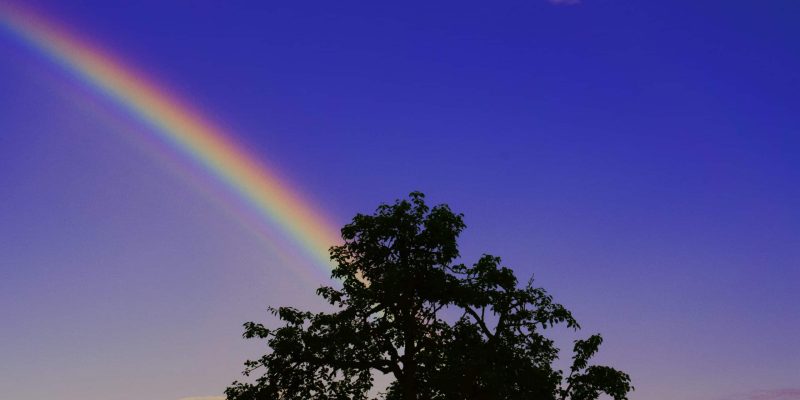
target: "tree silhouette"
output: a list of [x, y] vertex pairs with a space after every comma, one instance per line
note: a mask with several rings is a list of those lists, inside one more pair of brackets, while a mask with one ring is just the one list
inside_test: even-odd
[[234, 382], [225, 392], [229, 400], [324, 400], [367, 399], [371, 397], [375, 374], [385, 374], [394, 379], [378, 398], [389, 400], [544, 399], [590, 400], [605, 393], [617, 400], [625, 399], [632, 388], [628, 375], [613, 368], [588, 364], [603, 340], [598, 334], [575, 342], [572, 366], [566, 373], [554, 368], [559, 349], [542, 332], [558, 324], [580, 329], [572, 314], [543, 290], [528, 283], [521, 287], [511, 269], [500, 266], [500, 259], [486, 254], [472, 266], [452, 263], [459, 256], [457, 238], [465, 226], [461, 214], [454, 214], [447, 205], [426, 206], [423, 193], [415, 192], [407, 199], [379, 206], [374, 215], [358, 215], [341, 230], [344, 244], [330, 248], [331, 258], [337, 264], [331, 276], [341, 281], [341, 288], [323, 287], [316, 292], [334, 307], [335, 312], [308, 312], [289, 307], [269, 308], [285, 325], [274, 330], [253, 322], [246, 323], [244, 337], [265, 339], [271, 351], [258, 359], [245, 362], [244, 376], [259, 375], [251, 382]]

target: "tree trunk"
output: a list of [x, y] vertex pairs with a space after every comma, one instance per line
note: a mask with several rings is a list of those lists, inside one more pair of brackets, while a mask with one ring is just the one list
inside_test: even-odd
[[404, 315], [403, 326], [404, 336], [404, 359], [403, 363], [405, 380], [403, 387], [403, 400], [418, 400], [416, 345], [416, 338], [415, 289], [417, 285], [415, 281], [415, 274], [412, 267], [409, 263], [408, 252], [405, 241], [400, 243], [400, 258], [401, 266], [409, 275], [405, 283], [405, 292], [402, 297], [403, 303], [402, 307]]

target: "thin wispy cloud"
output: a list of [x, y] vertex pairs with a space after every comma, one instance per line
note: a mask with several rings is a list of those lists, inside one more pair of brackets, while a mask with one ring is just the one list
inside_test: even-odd
[[565, 6], [572, 5], [576, 5], [581, 3], [581, 0], [548, 0], [548, 2], [554, 5], [561, 5]]
[[765, 390], [757, 391], [725, 397], [719, 400], [800, 400], [800, 388], [785, 388], [787, 389]]

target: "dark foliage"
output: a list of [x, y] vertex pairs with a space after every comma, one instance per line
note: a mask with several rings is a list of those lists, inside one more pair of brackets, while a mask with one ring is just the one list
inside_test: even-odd
[[421, 193], [414, 192], [408, 199], [379, 207], [374, 215], [358, 215], [342, 229], [343, 245], [331, 247], [331, 256], [337, 265], [332, 275], [341, 282], [341, 288], [323, 287], [316, 292], [338, 310], [332, 313], [311, 313], [288, 307], [269, 309], [286, 324], [274, 330], [253, 322], [246, 323], [244, 337], [265, 339], [271, 351], [256, 360], [246, 362], [245, 376], [258, 375], [251, 383], [234, 382], [225, 392], [229, 400], [324, 400], [367, 399], [372, 388], [374, 374], [389, 374], [394, 380], [380, 397], [387, 400], [548, 399], [590, 400], [605, 393], [617, 400], [624, 400], [632, 389], [629, 375], [609, 367], [589, 365], [602, 340], [598, 334], [575, 342], [572, 366], [566, 375], [552, 366], [559, 353], [552, 340], [543, 335], [544, 330], [560, 323], [574, 329], [580, 328], [570, 312], [531, 282], [520, 286], [512, 270], [501, 266], [499, 258], [485, 255], [472, 266], [452, 263], [459, 256], [457, 238], [465, 226], [461, 215], [453, 213], [446, 204], [428, 208]]

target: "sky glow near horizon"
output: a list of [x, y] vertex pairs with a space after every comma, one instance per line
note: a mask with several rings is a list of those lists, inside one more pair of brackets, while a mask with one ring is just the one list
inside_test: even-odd
[[[721, 2], [620, 3], [541, 0], [504, 4], [458, 3], [268, 5], [252, 3], [237, 9], [199, 2], [190, 7], [148, 1], [118, 6], [90, 0], [68, 5], [52, 1], [25, 2], [24, 7], [68, 28], [157, 82], [270, 164], [335, 225], [417, 189], [467, 215], [461, 250], [468, 263], [484, 252], [500, 255], [524, 279], [531, 274], [581, 321], [585, 335], [601, 331], [606, 340], [599, 359], [631, 373], [636, 389], [631, 399], [799, 399], [800, 366], [798, 286], [800, 279], [800, 122], [800, 66], [795, 19], [800, 6], [789, 2], [750, 5]], [[237, 220], [249, 216], [230, 208], [230, 194], [189, 162], [153, 151], [150, 128], [0, 28], [0, 361], [0, 397], [116, 400], [200, 398], [217, 395], [240, 374], [241, 363], [264, 349], [240, 338], [242, 321], [266, 319], [266, 305], [318, 306], [312, 290], [324, 282], [300, 253], [275, 251], [286, 239], [278, 229], [259, 236]]]

